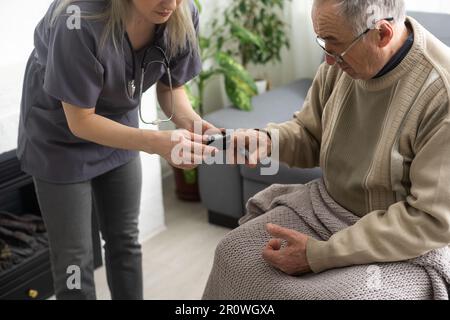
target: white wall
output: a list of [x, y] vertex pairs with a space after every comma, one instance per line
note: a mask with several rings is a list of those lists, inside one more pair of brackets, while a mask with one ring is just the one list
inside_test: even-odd
[[[155, 155], [151, 155], [141, 152], [143, 181], [141, 207], [140, 226], [140, 234], [141, 240], [147, 239], [165, 229], [164, 210], [162, 196], [162, 182], [160, 157]], [[142, 114], [144, 119], [155, 119], [157, 114], [156, 107], [156, 94], [154, 86], [144, 96], [142, 102]], [[157, 127], [148, 125], [141, 123], [139, 127], [146, 129], [157, 130]]]
[[413, 10], [431, 12], [435, 12], [446, 13], [450, 14], [450, 1], [446, 0], [425, 0], [427, 1], [421, 0], [406, 0], [407, 8], [409, 10]]
[[[0, 38], [2, 42], [0, 54], [0, 153], [15, 149], [17, 145], [17, 132], [23, 76], [27, 59], [33, 48], [33, 34], [35, 26], [47, 10], [51, 0], [17, 0], [11, 1], [1, 0], [0, 5]], [[164, 228], [164, 212], [162, 199], [161, 176], [161, 171], [158, 157], [142, 154], [143, 172], [143, 182], [141, 216], [141, 239], [147, 238]], [[148, 117], [154, 117], [156, 112], [155, 95], [153, 90], [144, 99], [145, 111]]]
[[16, 143], [18, 119], [18, 113], [20, 101], [23, 75], [27, 58], [33, 47], [33, 29], [48, 5], [52, 1], [46, 0], [36, 0], [32, 1], [21, 0], [17, 1], [4, 1], [0, 2], [0, 37], [2, 40], [2, 49], [0, 52], [0, 118], [2, 125], [0, 125], [0, 152], [11, 150], [16, 148]]

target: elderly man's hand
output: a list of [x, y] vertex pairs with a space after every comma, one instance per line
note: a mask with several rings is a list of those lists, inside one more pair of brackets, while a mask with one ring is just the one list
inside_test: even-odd
[[[289, 275], [299, 275], [304, 273], [311, 272], [311, 270], [306, 257], [306, 245], [308, 240], [308, 236], [293, 230], [287, 229], [277, 225], [271, 224], [266, 225], [267, 230], [274, 238], [269, 241], [263, 252], [263, 258], [271, 265]], [[286, 241], [287, 245], [282, 248], [282, 240]]]
[[251, 129], [238, 129], [232, 134], [231, 138], [234, 142], [235, 149], [233, 155], [234, 155], [233, 164], [244, 164], [250, 168], [254, 168], [263, 160], [271, 155], [272, 142], [271, 139], [267, 133], [263, 131]]

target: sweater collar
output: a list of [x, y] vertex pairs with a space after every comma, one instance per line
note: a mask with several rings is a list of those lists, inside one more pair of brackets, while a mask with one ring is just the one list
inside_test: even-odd
[[408, 37], [402, 46], [394, 55], [390, 60], [374, 78], [374, 79], [379, 78], [387, 74], [396, 68], [407, 55], [408, 53], [412, 47], [414, 42], [414, 35], [413, 31], [411, 31], [408, 36]]
[[413, 43], [406, 55], [398, 64], [394, 69], [380, 77], [367, 80], [355, 80], [356, 83], [363, 88], [370, 91], [375, 91], [384, 89], [391, 86], [398, 81], [407, 73], [411, 71], [420, 64], [421, 59], [424, 46], [425, 36], [423, 27], [418, 22], [409, 16], [405, 22], [413, 29]]

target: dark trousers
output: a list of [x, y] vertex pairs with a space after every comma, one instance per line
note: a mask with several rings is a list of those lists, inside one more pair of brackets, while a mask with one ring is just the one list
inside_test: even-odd
[[[71, 184], [54, 184], [34, 179], [38, 200], [49, 238], [52, 268], [56, 299], [96, 299], [94, 279], [93, 250], [91, 230], [92, 208], [96, 212], [102, 236], [105, 243], [105, 261], [109, 288], [111, 292], [112, 299], [143, 299], [142, 260], [141, 247], [138, 241], [138, 223], [142, 178], [140, 157], [127, 164], [86, 182]], [[79, 270], [80, 286], [76, 286], [76, 270]]]

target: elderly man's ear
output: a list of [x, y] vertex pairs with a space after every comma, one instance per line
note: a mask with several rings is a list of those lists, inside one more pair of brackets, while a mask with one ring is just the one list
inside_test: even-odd
[[387, 46], [390, 43], [394, 36], [394, 31], [393, 27], [390, 23], [386, 22], [382, 22], [377, 28], [378, 31], [377, 35], [377, 39], [379, 48], [383, 48]]

